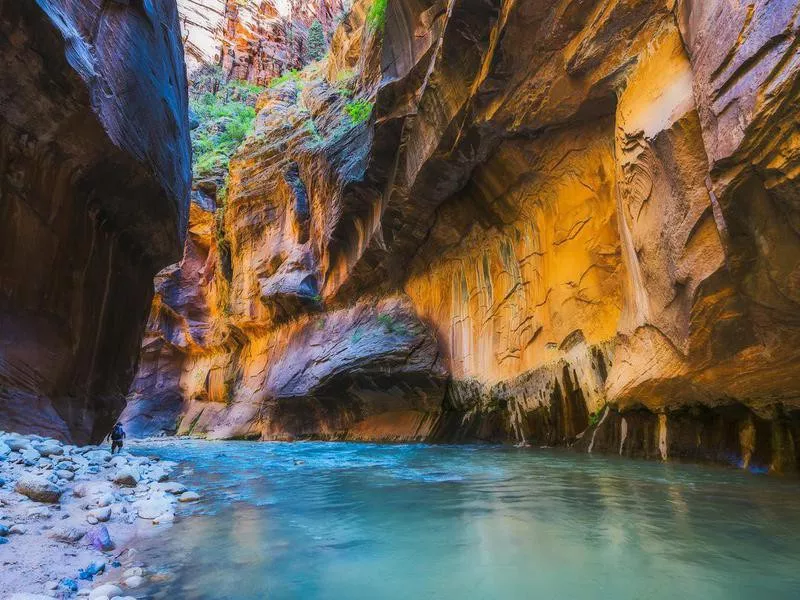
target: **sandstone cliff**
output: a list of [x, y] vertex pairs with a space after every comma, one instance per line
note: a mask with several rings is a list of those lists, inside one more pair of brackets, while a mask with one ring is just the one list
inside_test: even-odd
[[792, 1], [656, 0], [497, 2], [357, 2], [334, 34], [329, 59], [263, 95], [256, 131], [232, 161], [226, 199], [214, 217], [192, 210], [207, 226], [187, 243], [183, 262], [162, 275], [127, 419], [170, 406], [169, 427], [148, 428], [225, 437], [311, 436], [384, 439], [486, 440], [575, 445], [587, 450], [651, 457], [709, 459], [780, 471], [796, 469], [800, 442], [800, 203], [796, 105], [800, 87], [797, 45], [800, 3]]
[[186, 226], [190, 168], [185, 72], [175, 2], [120, 2], [45, 0], [0, 2], [0, 307], [0, 428], [40, 433], [81, 442], [102, 438], [124, 406], [124, 397], [134, 373], [144, 317], [152, 298], [151, 280], [156, 271], [179, 258]]
[[343, 11], [342, 0], [287, 0], [285, 12], [278, 9], [285, 3], [269, 0], [178, 0], [188, 72], [192, 73], [204, 65], [220, 65], [226, 77], [263, 85], [289, 69], [299, 69], [308, 62], [308, 30], [315, 20], [320, 22], [325, 35], [330, 36], [335, 28], [336, 20]]

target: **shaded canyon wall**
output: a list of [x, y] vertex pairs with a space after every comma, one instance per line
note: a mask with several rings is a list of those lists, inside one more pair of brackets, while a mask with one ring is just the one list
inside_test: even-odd
[[[797, 120], [794, 109], [798, 94], [798, 3], [634, 0], [479, 3], [468, 0], [445, 2], [390, 1], [383, 24], [373, 20], [368, 2], [356, 3], [334, 35], [328, 60], [262, 96], [257, 129], [232, 162], [227, 195], [200, 201], [193, 213], [207, 222], [202, 234], [189, 236], [183, 262], [162, 273], [126, 418], [142, 433], [177, 432], [217, 437], [482, 440], [568, 445], [635, 456], [706, 459], [783, 471], [795, 469], [800, 442], [800, 261]], [[351, 118], [357, 100], [372, 108], [367, 120]]]
[[180, 258], [186, 224], [190, 171], [185, 69], [174, 2], [145, 3], [73, 2], [64, 0], [14, 1], [0, 1], [0, 305], [0, 429], [45, 434], [80, 443], [103, 438], [121, 411], [135, 369], [144, 320], [152, 298], [152, 277], [160, 268]]

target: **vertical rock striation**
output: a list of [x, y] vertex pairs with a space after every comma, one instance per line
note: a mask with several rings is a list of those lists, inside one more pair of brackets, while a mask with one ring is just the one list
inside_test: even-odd
[[[575, 445], [585, 450], [662, 458], [706, 459], [780, 471], [795, 469], [800, 448], [800, 291], [797, 95], [800, 85], [797, 45], [800, 9], [798, 1], [640, 0], [487, 3], [394, 0], [384, 12], [366, 0], [356, 2], [333, 36], [329, 59], [263, 96], [256, 131], [232, 162], [228, 195], [208, 264], [204, 309], [166, 302], [182, 322], [197, 313], [214, 341], [183, 350], [179, 375], [166, 366], [161, 378], [179, 378], [181, 431], [226, 436], [305, 436], [507, 441]], [[414, 324], [428, 367], [398, 368], [393, 358], [408, 341], [395, 334], [384, 338], [387, 379], [351, 382], [383, 361], [370, 345], [346, 344], [341, 333], [370, 310], [384, 321]], [[349, 384], [327, 389], [316, 346], [344, 348], [345, 366], [329, 367]], [[171, 330], [151, 320], [153, 336], [169, 340]], [[378, 389], [392, 401], [376, 401]]]
[[343, 9], [342, 0], [290, 0], [283, 2], [268, 0], [254, 0], [246, 2], [239, 0], [177, 0], [183, 32], [187, 66], [190, 73], [205, 65], [220, 65], [226, 78], [238, 79], [263, 86], [287, 70], [298, 69], [308, 62], [307, 40], [309, 27], [316, 20], [322, 24], [324, 35], [330, 36]]
[[39, 0], [35, 2], [0, 1], [0, 229], [0, 428], [37, 432], [81, 442], [102, 438], [124, 406], [124, 397], [134, 373], [142, 321], [152, 297], [152, 278], [156, 271], [179, 256], [186, 224], [190, 169], [185, 70], [174, 3], [71, 2], [63, 0]]

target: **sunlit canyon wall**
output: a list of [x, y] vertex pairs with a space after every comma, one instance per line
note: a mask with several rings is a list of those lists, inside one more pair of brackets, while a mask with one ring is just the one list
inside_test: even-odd
[[[794, 471], [800, 443], [800, 238], [800, 195], [797, 188], [798, 2], [654, 1], [437, 2], [390, 1], [383, 25], [368, 18], [370, 2], [357, 2], [335, 32], [328, 60], [262, 96], [256, 132], [233, 161], [223, 211], [209, 189], [193, 209], [184, 260], [160, 275], [138, 376], [125, 418], [140, 433], [174, 432], [224, 437], [526, 442], [657, 458], [713, 460], [779, 471]], [[375, 103], [369, 119], [359, 124], [348, 113], [356, 99]]]

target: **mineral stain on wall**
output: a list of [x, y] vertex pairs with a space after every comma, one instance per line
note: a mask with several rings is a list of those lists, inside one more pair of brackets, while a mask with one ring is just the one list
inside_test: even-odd
[[797, 2], [657, 1], [477, 3], [392, 0], [383, 12], [367, 0], [355, 2], [331, 37], [329, 56], [264, 92], [254, 132], [232, 160], [225, 198], [212, 188], [207, 211], [192, 209], [184, 261], [159, 274], [139, 372], [124, 418], [142, 433], [176, 432], [217, 437], [486, 441], [573, 446], [584, 451], [663, 459], [709, 460], [774, 471], [796, 470], [800, 405], [800, 263], [797, 119]]

